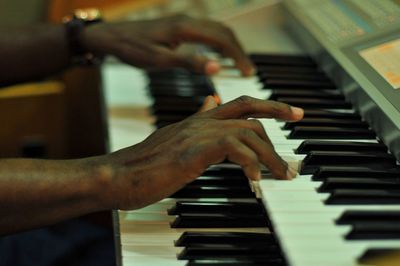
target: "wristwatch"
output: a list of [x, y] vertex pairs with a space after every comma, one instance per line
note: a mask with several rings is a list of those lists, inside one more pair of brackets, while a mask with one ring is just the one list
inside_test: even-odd
[[88, 9], [78, 9], [74, 11], [72, 15], [67, 16], [63, 18], [63, 22], [65, 26], [66, 33], [66, 37], [70, 54], [71, 63], [75, 65], [96, 65], [102, 62], [103, 57], [95, 54], [85, 48], [81, 42], [79, 37], [81, 33], [86, 26], [91, 25], [95, 23], [102, 22], [101, 14], [99, 10], [94, 8]]

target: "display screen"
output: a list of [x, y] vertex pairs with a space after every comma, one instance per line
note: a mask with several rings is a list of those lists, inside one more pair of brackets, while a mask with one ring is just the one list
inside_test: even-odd
[[359, 53], [361, 57], [371, 65], [383, 78], [395, 89], [400, 91], [400, 39], [394, 40], [361, 50]]

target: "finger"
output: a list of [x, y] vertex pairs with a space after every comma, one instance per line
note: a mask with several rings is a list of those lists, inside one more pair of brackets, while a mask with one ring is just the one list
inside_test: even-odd
[[273, 101], [262, 100], [254, 98], [247, 96], [242, 96], [234, 100], [218, 107], [210, 111], [209, 114], [212, 117], [218, 119], [234, 119], [251, 117], [256, 118], [275, 118], [287, 121], [297, 121], [303, 118], [304, 113], [303, 109], [291, 106], [284, 103]]
[[214, 108], [218, 106], [218, 104], [214, 96], [209, 95], [209, 96], [206, 97], [203, 103], [198, 112], [201, 113], [201, 112], [205, 112]]
[[292, 179], [294, 175], [290, 172], [288, 165], [276, 152], [271, 144], [267, 142], [260, 138], [254, 131], [242, 128], [237, 130], [237, 136], [240, 141], [248, 146], [251, 150], [257, 154], [259, 161], [267, 167], [275, 178], [282, 179]]
[[175, 67], [180, 67], [185, 68], [193, 72], [198, 73], [204, 74], [211, 75], [215, 74], [219, 72], [221, 67], [218, 62], [210, 60], [203, 56], [197, 55], [185, 55], [161, 46], [153, 46], [154, 52], [157, 56], [157, 62], [154, 62], [154, 65], [156, 65], [160, 68]]
[[209, 45], [219, 51], [224, 55], [230, 57], [235, 61], [236, 65], [241, 71], [243, 75], [248, 76], [254, 74], [255, 70], [254, 66], [246, 55], [242, 47], [233, 32], [228, 28], [220, 23], [206, 20], [191, 20], [190, 22], [186, 21], [186, 24], [181, 26], [179, 31], [177, 33], [180, 40], [191, 42], [200, 42]]
[[125, 62], [140, 67], [150, 69], [166, 69], [174, 67], [182, 67], [198, 73], [203, 73], [207, 72], [211, 74], [215, 72], [219, 71], [219, 65], [216, 63], [214, 64], [204, 57], [197, 55], [193, 55], [189, 56], [180, 54], [162, 45], [137, 42], [132, 45], [126, 44], [121, 46], [116, 55]]
[[221, 67], [221, 66], [218, 62], [212, 61], [208, 61], [205, 66], [204, 69], [205, 74], [208, 75], [212, 75], [216, 74], [220, 71]]
[[221, 148], [226, 152], [226, 157], [228, 160], [241, 166], [245, 174], [249, 179], [257, 181], [261, 179], [261, 174], [259, 162], [256, 153], [252, 151], [249, 147], [245, 145], [237, 139], [231, 136], [226, 138]]
[[268, 143], [272, 146], [272, 144], [261, 122], [255, 119], [244, 120], [242, 119], [230, 119], [228, 120], [224, 120], [221, 124], [221, 128], [244, 128], [249, 129], [253, 131], [263, 140]]
[[[246, 61], [240, 60], [235, 60], [236, 69], [237, 67], [241, 72], [243, 76], [251, 76], [255, 75], [256, 71], [256, 67], [255, 66], [251, 61], [247, 55], [245, 57]], [[239, 41], [232, 31], [232, 40], [236, 47], [239, 47], [240, 51], [241, 49], [241, 54], [244, 55], [246, 54], [243, 49]], [[229, 56], [229, 55], [230, 54], [226, 55]]]

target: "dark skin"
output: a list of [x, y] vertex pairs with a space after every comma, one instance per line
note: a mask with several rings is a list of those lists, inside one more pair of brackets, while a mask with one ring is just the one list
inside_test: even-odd
[[[80, 35], [81, 42], [86, 49], [97, 54], [111, 54], [132, 65], [148, 69], [152, 68], [163, 69], [173, 67], [184, 67], [199, 73], [214, 74], [220, 69], [218, 64], [203, 57], [178, 54], [175, 50], [181, 43], [203, 43], [213, 47], [226, 56], [234, 59], [237, 67], [241, 70], [244, 76], [251, 75], [254, 71], [254, 67], [244, 53], [238, 41], [232, 31], [221, 23], [205, 20], [193, 19], [182, 15], [155, 20], [113, 23], [101, 23], [89, 26]], [[34, 25], [36, 26], [13, 27], [0, 27], [0, 75], [0, 83], [6, 84], [42, 78], [55, 73], [69, 66], [70, 61], [68, 48], [65, 36], [65, 29], [60, 25]]]
[[[302, 118], [303, 110], [281, 103], [261, 100], [248, 97], [242, 97], [219, 107], [212, 98], [208, 96], [200, 112], [180, 122], [156, 131], [141, 143], [107, 155], [71, 160], [0, 159], [0, 234], [6, 234], [50, 224], [70, 218], [97, 211], [115, 209], [135, 209], [148, 205], [168, 196], [196, 178], [208, 167], [227, 159], [241, 166], [247, 177], [253, 180], [260, 180], [260, 163], [268, 167], [274, 176], [281, 179], [291, 179], [296, 174], [274, 150], [263, 127], [258, 121], [246, 118], [276, 118], [294, 122]], [[231, 32], [219, 23], [195, 20], [180, 16], [153, 21], [95, 25], [86, 29], [81, 36], [83, 44], [92, 52], [115, 55], [125, 62], [145, 68], [153, 67], [162, 68], [181, 66], [200, 72], [211, 74], [218, 71], [218, 65], [203, 58], [183, 57], [174, 53], [173, 48], [181, 42], [202, 42], [216, 47], [226, 55], [233, 57], [244, 75], [252, 74], [253, 68]], [[35, 78], [53, 73], [67, 66], [69, 59], [61, 27], [44, 25], [37, 28], [18, 30], [18, 34], [8, 33], [7, 37], [0, 33], [0, 54], [4, 60], [0, 61], [1, 76], [0, 81], [13, 82]], [[32, 33], [42, 27], [49, 27], [40, 37]], [[40, 51], [35, 48], [39, 45], [44, 45]]]

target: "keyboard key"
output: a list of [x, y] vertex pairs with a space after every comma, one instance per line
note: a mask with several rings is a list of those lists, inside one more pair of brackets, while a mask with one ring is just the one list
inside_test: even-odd
[[178, 215], [184, 213], [196, 213], [198, 214], [203, 213], [207, 214], [208, 213], [233, 214], [263, 214], [263, 208], [261, 204], [256, 202], [255, 203], [239, 202], [206, 202], [190, 201], [192, 202], [184, 201], [177, 201], [175, 206], [168, 210], [168, 214], [173, 215]]
[[312, 151], [345, 151], [368, 152], [380, 152], [384, 153], [387, 152], [387, 147], [380, 143], [358, 142], [333, 141], [306, 140], [304, 140], [301, 144], [295, 151], [296, 154], [306, 154]]
[[368, 127], [369, 127], [367, 123], [360, 120], [341, 119], [327, 118], [303, 118], [302, 120], [295, 122], [288, 122], [281, 128], [285, 130], [290, 130], [296, 127], [303, 126], [308, 126], [329, 127], [353, 128], [364, 128], [368, 129]]
[[311, 179], [314, 181], [322, 181], [330, 177], [334, 178], [335, 177], [353, 177], [369, 178], [367, 177], [376, 178], [400, 178], [400, 169], [397, 167], [390, 168], [386, 167], [387, 168], [381, 167], [373, 168], [365, 166], [357, 166], [350, 165], [346, 166], [320, 166], [314, 174], [313, 174]]
[[299, 127], [295, 127], [289, 134], [288, 139], [376, 139], [376, 135], [372, 130], [368, 129], [364, 129], [356, 128], [358, 129], [335, 127], [328, 127], [304, 126]]
[[326, 192], [330, 192], [336, 189], [400, 189], [400, 180], [396, 179], [389, 179], [367, 178], [352, 178], [340, 177], [338, 178], [327, 178], [317, 189], [317, 191], [322, 193]]
[[351, 225], [357, 223], [366, 222], [370, 222], [393, 221], [400, 221], [400, 211], [390, 210], [347, 210], [336, 220], [336, 224], [341, 225]]
[[380, 166], [396, 167], [396, 158], [390, 154], [386, 153], [364, 152], [347, 152], [325, 151], [311, 151], [305, 157], [302, 162], [301, 174], [311, 174], [315, 172], [320, 166], [335, 165], [342, 166], [347, 165], [358, 166], [362, 165], [369, 166], [375, 165]]
[[202, 244], [219, 244], [242, 245], [247, 245], [250, 243], [256, 245], [265, 245], [276, 244], [275, 239], [272, 234], [260, 233], [238, 232], [184, 232], [179, 239], [175, 241], [175, 246], [190, 246]]
[[258, 215], [236, 214], [232, 215], [216, 214], [180, 214], [171, 224], [171, 228], [238, 228], [261, 227], [268, 227], [268, 222], [264, 215]]
[[325, 204], [330, 205], [383, 205], [400, 204], [400, 190], [372, 190], [350, 189], [335, 189], [325, 201]]

